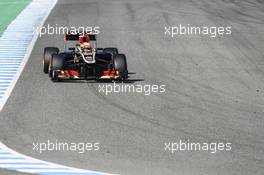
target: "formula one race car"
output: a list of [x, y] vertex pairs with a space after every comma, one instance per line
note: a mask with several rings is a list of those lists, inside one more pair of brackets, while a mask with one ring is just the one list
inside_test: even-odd
[[[90, 79], [99, 80], [103, 79], [118, 80], [122, 81], [128, 79], [128, 74], [126, 56], [123, 54], [118, 53], [118, 48], [97, 48], [96, 36], [97, 35], [91, 32], [89, 33], [81, 33], [73, 34], [67, 33], [64, 35], [65, 45], [64, 43], [65, 51], [59, 53], [59, 49], [55, 47], [46, 47], [44, 50], [44, 56], [43, 60], [44, 72], [50, 76], [52, 81], [82, 79], [86, 80]], [[67, 44], [71, 41], [75, 42], [73, 47], [68, 47]]]

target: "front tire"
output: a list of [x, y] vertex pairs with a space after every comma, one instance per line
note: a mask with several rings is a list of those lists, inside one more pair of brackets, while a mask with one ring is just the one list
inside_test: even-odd
[[51, 70], [63, 70], [64, 66], [64, 58], [61, 54], [57, 55], [59, 54], [54, 54], [52, 55], [51, 66]]
[[45, 48], [44, 48], [43, 63], [43, 71], [45, 74], [49, 73], [49, 68], [51, 60], [53, 54], [57, 54], [59, 53], [59, 49], [55, 47], [47, 47]]
[[118, 55], [114, 55], [113, 64], [115, 70], [119, 72], [121, 80], [126, 80], [128, 78], [128, 74], [127, 65], [126, 56], [123, 54], [116, 54]]
[[53, 54], [52, 57], [50, 67], [50, 76], [52, 81], [58, 81], [58, 77], [57, 72], [59, 70], [63, 70], [64, 68], [64, 58], [61, 54], [57, 55], [59, 54]]

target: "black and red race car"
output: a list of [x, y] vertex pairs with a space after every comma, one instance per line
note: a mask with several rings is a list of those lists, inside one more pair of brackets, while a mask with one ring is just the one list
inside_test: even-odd
[[[43, 65], [43, 69], [44, 73], [49, 74], [52, 81], [68, 80], [72, 80], [81, 79], [86, 80], [90, 79], [99, 80], [105, 79], [125, 81], [128, 77], [127, 63], [125, 54], [119, 54], [117, 48], [97, 48], [97, 44], [96, 39], [97, 35], [93, 33], [81, 33], [73, 34], [67, 33], [64, 35], [65, 45], [66, 51], [60, 52], [58, 48], [54, 47], [46, 47], [44, 50]], [[73, 47], [67, 47], [70, 41], [74, 42]]]

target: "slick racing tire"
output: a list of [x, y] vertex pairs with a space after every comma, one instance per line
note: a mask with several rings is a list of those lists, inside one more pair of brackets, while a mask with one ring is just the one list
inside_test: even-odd
[[63, 70], [64, 66], [64, 58], [61, 54], [57, 55], [59, 54], [53, 54], [52, 57], [51, 61], [51, 65], [49, 66], [51, 66], [51, 70]]
[[55, 70], [51, 70], [51, 74], [50, 72], [51, 75], [50, 76], [52, 81], [54, 82], [58, 82], [59, 81], [57, 71]]
[[103, 52], [109, 53], [113, 55], [119, 54], [118, 53], [118, 49], [116, 48], [105, 48], [104, 47]]
[[128, 74], [127, 65], [126, 56], [123, 54], [116, 54], [118, 55], [114, 55], [113, 64], [115, 70], [119, 72], [121, 80], [126, 80], [128, 78]]
[[45, 74], [49, 73], [49, 68], [51, 59], [53, 54], [57, 54], [59, 53], [59, 49], [55, 47], [47, 47], [44, 49], [43, 62], [43, 71]]
[[57, 74], [53, 74], [58, 70], [63, 70], [64, 66], [64, 58], [61, 54], [57, 55], [59, 54], [53, 54], [51, 59], [50, 68], [50, 72], [49, 74], [52, 80], [55, 80], [56, 79], [55, 75]]

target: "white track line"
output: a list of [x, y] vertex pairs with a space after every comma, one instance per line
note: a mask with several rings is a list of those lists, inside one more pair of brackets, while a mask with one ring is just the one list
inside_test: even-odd
[[[1, 111], [12, 91], [28, 60], [39, 34], [33, 30], [39, 28], [43, 25], [49, 14], [57, 2], [57, 0], [33, 0], [16, 18], [8, 27], [1, 37], [0, 40], [0, 111]], [[10, 149], [0, 142], [0, 168], [17, 171], [25, 173], [39, 174], [42, 175], [110, 175], [110, 174], [99, 172], [74, 168], [56, 164], [36, 159], [16, 152]]]
[[57, 2], [57, 0], [33, 0], [16, 18], [7, 28], [0, 38], [0, 72], [5, 72], [7, 73], [12, 72], [14, 73], [12, 77], [4, 76], [0, 77], [0, 81], [6, 81], [5, 88], [1, 87], [2, 84], [0, 84], [0, 112], [8, 99], [27, 62], [38, 36], [34, 29], [42, 27], [49, 14]]
[[36, 159], [16, 152], [12, 150], [0, 142], [0, 168], [1, 168], [18, 171], [20, 172], [27, 173], [44, 175], [48, 174], [49, 175], [56, 175], [60, 174], [63, 175], [67, 174], [76, 175], [112, 175], [106, 173], [98, 172], [87, 170], [74, 168], [56, 164]]

